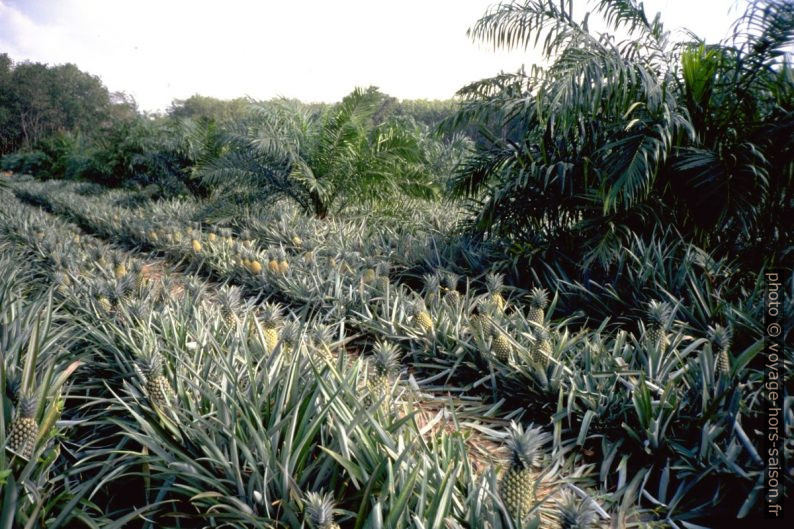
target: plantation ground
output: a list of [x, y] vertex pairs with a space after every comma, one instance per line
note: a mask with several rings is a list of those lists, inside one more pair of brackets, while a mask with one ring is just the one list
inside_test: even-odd
[[[645, 287], [636, 292], [667, 302], [653, 319], [638, 297], [617, 321], [574, 308], [586, 298], [577, 284], [507, 284], [501, 289], [482, 250], [456, 235], [455, 216], [418, 202], [414, 220], [347, 215], [318, 221], [285, 204], [210, 223], [212, 203], [180, 200], [150, 202], [137, 193], [66, 182], [37, 183], [14, 176], [10, 190], [0, 191], [0, 259], [5, 273], [0, 281], [0, 338], [4, 351], [4, 445], [8, 447], [24, 396], [35, 395], [37, 432], [32, 455], [4, 451], [3, 514], [36, 526], [278, 527], [323, 526], [322, 501], [309, 492], [327, 493], [337, 522], [346, 527], [552, 527], [592, 527], [720, 525], [722, 519], [760, 514], [761, 391], [759, 293], [745, 290], [735, 297], [709, 288], [709, 279], [690, 275], [677, 303]], [[636, 252], [644, 285], [675, 284], [658, 273]], [[731, 336], [722, 335], [709, 307], [729, 303]], [[730, 266], [716, 261], [711, 273], [731, 276]], [[690, 253], [675, 251], [684, 268]], [[548, 306], [535, 286], [549, 290]]]

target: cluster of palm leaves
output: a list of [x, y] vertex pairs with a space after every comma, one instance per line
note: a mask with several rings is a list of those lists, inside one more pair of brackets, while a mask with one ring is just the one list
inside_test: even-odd
[[[597, 0], [591, 4], [612, 33], [596, 33], [589, 25], [589, 16], [574, 18], [572, 1], [530, 0], [498, 4], [470, 29], [471, 37], [503, 49], [538, 47], [549, 64], [472, 83], [458, 92], [465, 102], [454, 122], [482, 125], [483, 135], [474, 155], [463, 164], [451, 189], [470, 200], [474, 227], [484, 235], [509, 241], [515, 253], [528, 258], [540, 254], [550, 262], [567, 260], [584, 265], [611, 262], [636, 233], [647, 239], [656, 226], [673, 226], [686, 240], [728, 256], [763, 253], [776, 263], [790, 258], [791, 230], [779, 229], [780, 220], [791, 213], [794, 168], [791, 155], [794, 119], [794, 75], [786, 55], [794, 39], [794, 7], [790, 2], [754, 1], [736, 23], [731, 37], [718, 44], [707, 44], [690, 33], [685, 40], [674, 40], [658, 17], [650, 19], [640, 3], [630, 0]], [[761, 261], [745, 256], [750, 265], [759, 266]]]

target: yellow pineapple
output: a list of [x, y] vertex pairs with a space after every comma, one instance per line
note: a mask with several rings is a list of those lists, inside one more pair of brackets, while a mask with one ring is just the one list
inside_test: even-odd
[[202, 250], [202, 245], [198, 240], [194, 238], [191, 243], [192, 244], [192, 248], [195, 253], [200, 253]]
[[544, 288], [534, 287], [530, 294], [530, 308], [528, 312], [528, 320], [537, 324], [537, 325], [544, 326], [545, 322], [545, 309], [548, 304], [548, 293]]
[[490, 273], [486, 277], [486, 284], [489, 294], [489, 301], [500, 311], [504, 311], [506, 302], [502, 293], [504, 286], [504, 277], [502, 274]]

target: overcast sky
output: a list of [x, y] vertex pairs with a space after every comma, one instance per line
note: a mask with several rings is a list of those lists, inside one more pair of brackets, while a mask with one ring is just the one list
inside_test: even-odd
[[[531, 52], [496, 52], [467, 38], [466, 31], [495, 0], [252, 0], [0, 0], [0, 53], [7, 52], [14, 61], [28, 60], [56, 64], [71, 62], [83, 70], [100, 76], [110, 90], [131, 93], [142, 110], [163, 110], [174, 100], [197, 93], [222, 98], [246, 96], [262, 99], [283, 95], [309, 101], [337, 101], [356, 86], [375, 85], [397, 98], [443, 99], [453, 96], [456, 90], [466, 83], [535, 62], [535, 55]], [[745, 5], [743, 0], [645, 0], [647, 12], [661, 11], [667, 29], [686, 27], [711, 42], [722, 38]]]

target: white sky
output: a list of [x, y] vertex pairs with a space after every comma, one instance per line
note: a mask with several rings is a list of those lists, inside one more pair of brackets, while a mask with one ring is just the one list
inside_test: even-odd
[[[378, 85], [385, 92], [399, 98], [445, 99], [466, 83], [535, 62], [533, 52], [498, 52], [469, 40], [465, 32], [495, 0], [252, 0], [0, 0], [0, 53], [7, 52], [14, 61], [28, 60], [56, 64], [71, 62], [83, 70], [100, 76], [110, 90], [124, 91], [134, 96], [142, 110], [165, 110], [173, 100], [197, 93], [222, 98], [246, 96], [262, 99], [283, 95], [307, 101], [337, 101], [356, 86]], [[744, 0], [644, 0], [650, 16], [660, 10], [667, 29], [686, 27], [711, 42], [726, 36], [731, 22], [744, 10]]]

